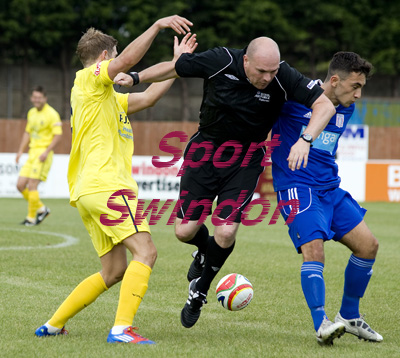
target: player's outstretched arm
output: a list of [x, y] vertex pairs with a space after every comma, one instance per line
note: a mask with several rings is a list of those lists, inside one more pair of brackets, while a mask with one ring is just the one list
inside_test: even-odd
[[[151, 84], [144, 92], [136, 93], [131, 93], [128, 98], [128, 110], [127, 114], [135, 113], [146, 108], [154, 106], [157, 102], [169, 89], [175, 80], [173, 78], [168, 80]], [[172, 61], [176, 61], [183, 52], [193, 52], [198, 45], [187, 47], [187, 42], [191, 34], [187, 34], [180, 44], [176, 36], [174, 38], [174, 56]], [[126, 86], [132, 86], [133, 82], [132, 77], [124, 73], [119, 73], [114, 80], [115, 83]]]
[[[197, 41], [196, 34], [192, 34], [188, 33], [182, 40], [179, 46], [180, 51], [179, 55], [174, 55], [174, 59], [172, 61], [159, 63], [144, 70], [139, 73], [139, 79], [140, 83], [144, 83], [155, 82], [163, 81], [167, 79], [179, 77], [175, 70], [175, 63], [178, 59], [182, 53], [193, 53], [198, 45]], [[175, 43], [177, 40], [175, 38]]]
[[[134, 84], [142, 83], [155, 82], [163, 81], [167, 79], [180, 77], [176, 74], [175, 67], [175, 63], [181, 55], [183, 53], [193, 53], [197, 47], [198, 43], [196, 41], [196, 34], [187, 33], [179, 44], [178, 38], [175, 35], [174, 40], [174, 56], [172, 60], [173, 61], [163, 62], [148, 68], [139, 73], [139, 82]], [[121, 72], [114, 79], [114, 83], [122, 86], [129, 87], [134, 85], [132, 77], [126, 74]]]
[[194, 25], [190, 21], [177, 15], [167, 17], [157, 20], [152, 26], [141, 35], [133, 41], [123, 50], [121, 54], [114, 59], [110, 64], [108, 68], [108, 73], [110, 78], [114, 78], [119, 72], [125, 72], [140, 61], [149, 48], [159, 31], [166, 28], [171, 28], [179, 34], [185, 34], [190, 31], [189, 25], [190, 26]]
[[175, 79], [170, 79], [165, 81], [151, 84], [144, 92], [136, 93], [131, 93], [128, 98], [128, 110], [127, 114], [135, 113], [150, 107], [154, 106], [163, 95], [169, 90], [173, 83]]
[[[308, 125], [305, 129], [303, 133], [311, 134], [313, 139], [315, 139], [319, 136], [330, 120], [336, 111], [334, 106], [327, 96], [321, 94], [315, 101], [311, 107], [313, 111]], [[288, 161], [289, 168], [293, 171], [301, 168], [302, 162], [304, 169], [307, 165], [308, 161], [308, 156], [311, 145], [301, 138], [291, 147], [291, 150], [287, 159]]]

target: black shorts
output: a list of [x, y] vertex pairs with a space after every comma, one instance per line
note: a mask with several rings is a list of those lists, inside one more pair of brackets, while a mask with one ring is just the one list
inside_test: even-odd
[[[199, 131], [190, 140], [183, 155], [185, 160], [191, 159], [195, 164], [186, 166], [180, 184], [180, 191], [181, 207], [177, 214], [179, 219], [198, 220], [205, 215], [210, 215], [213, 201], [217, 198], [217, 217], [227, 219], [240, 224], [242, 212], [251, 201], [260, 175], [264, 169], [261, 162], [265, 154], [265, 147], [258, 148], [252, 154], [250, 159], [246, 159], [247, 147], [239, 149], [240, 144], [228, 146], [224, 149], [216, 146], [205, 140]], [[191, 152], [193, 143], [202, 143], [203, 147], [199, 147], [193, 152], [194, 146]], [[248, 165], [242, 166], [244, 159], [248, 161]]]

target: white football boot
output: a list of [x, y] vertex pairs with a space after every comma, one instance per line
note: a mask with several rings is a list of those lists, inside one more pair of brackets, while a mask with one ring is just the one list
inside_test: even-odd
[[363, 314], [358, 318], [352, 319], [348, 319], [350, 320], [345, 319], [338, 313], [335, 318], [335, 322], [339, 322], [344, 324], [346, 332], [352, 334], [356, 336], [360, 339], [363, 339], [367, 341], [375, 342], [379, 342], [383, 341], [383, 337], [378, 333], [371, 329], [369, 325], [365, 322]]
[[345, 332], [345, 326], [344, 324], [340, 322], [336, 322], [334, 323], [330, 321], [326, 318], [325, 317], [319, 328], [316, 335], [318, 343], [321, 345], [333, 345], [333, 340], [336, 338], [340, 338]]

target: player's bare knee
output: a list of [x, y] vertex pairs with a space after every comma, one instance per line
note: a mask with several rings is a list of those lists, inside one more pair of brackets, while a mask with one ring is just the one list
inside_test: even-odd
[[102, 277], [108, 289], [109, 288], [111, 287], [122, 280], [126, 270], [127, 266], [120, 265], [119, 267], [115, 267], [110, 271], [106, 271], [103, 269], [101, 273]]
[[376, 256], [379, 248], [379, 243], [377, 239], [373, 236], [368, 241], [368, 245], [364, 245], [360, 248], [360, 252], [359, 254], [355, 253], [354, 254], [359, 257], [367, 259], [375, 259]]
[[125, 273], [125, 270], [114, 274], [113, 279], [115, 283], [116, 283], [120, 282], [123, 278]]
[[313, 261], [321, 262], [324, 263], [324, 252], [323, 241], [321, 240], [314, 240], [312, 241], [307, 243], [301, 246], [301, 250], [303, 255], [304, 262]]
[[368, 230], [363, 232], [359, 235], [348, 238], [344, 243], [352, 252], [356, 257], [367, 259], [375, 259], [379, 248], [379, 243], [376, 237]]
[[17, 181], [16, 187], [18, 191], [22, 193], [25, 189], [26, 188], [28, 183], [28, 179], [23, 177], [19, 177]]
[[148, 249], [146, 253], [146, 259], [150, 264], [151, 268], [154, 265], [158, 255], [157, 250], [155, 246], [156, 245], [151, 245]]
[[228, 226], [224, 226], [216, 231], [214, 235], [216, 241], [221, 247], [226, 248], [232, 246], [235, 241], [236, 235], [236, 231], [232, 226], [232, 228]]
[[157, 250], [155, 246], [151, 240], [147, 245], [143, 245], [134, 255], [133, 259], [137, 261], [139, 261], [151, 267], [153, 267], [157, 258]]
[[185, 231], [179, 228], [175, 228], [175, 235], [178, 240], [182, 242], [185, 242], [189, 240]]
[[195, 232], [193, 232], [192, 228], [189, 228], [188, 225], [180, 224], [182, 225], [176, 225], [175, 230], [175, 235], [178, 240], [182, 242], [186, 242], [190, 240], [195, 236]]
[[375, 238], [375, 241], [374, 246], [376, 250], [376, 254], [378, 252], [380, 244], [379, 246], [379, 242], [378, 239]]
[[373, 254], [375, 258], [376, 257], [379, 247], [379, 243], [377, 239], [374, 236], [372, 240], [371, 239], [370, 250], [371, 254]]

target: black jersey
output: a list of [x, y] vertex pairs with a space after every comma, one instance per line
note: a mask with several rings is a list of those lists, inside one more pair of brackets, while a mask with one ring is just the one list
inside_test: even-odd
[[238, 140], [244, 145], [254, 142], [260, 142], [265, 140], [274, 123], [277, 119], [284, 103], [288, 100], [293, 100], [310, 107], [323, 91], [319, 86], [315, 86], [313, 81], [304, 76], [285, 62], [281, 62], [279, 70], [272, 82], [264, 90], [259, 90], [250, 83], [246, 76], [243, 65], [243, 59], [246, 49], [230, 49], [223, 47], [219, 47], [200, 53], [195, 54], [183, 53], [175, 64], [176, 73], [181, 77], [198, 77], [204, 79], [203, 97], [200, 112], [200, 121], [199, 130], [205, 138], [219, 145], [228, 140]]

